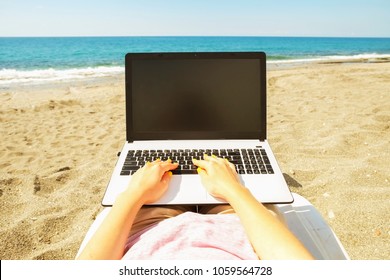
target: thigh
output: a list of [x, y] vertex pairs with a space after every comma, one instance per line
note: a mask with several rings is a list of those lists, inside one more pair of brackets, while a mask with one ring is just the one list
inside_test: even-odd
[[[228, 204], [220, 204], [218, 205], [207, 205], [197, 207], [199, 208], [198, 212], [202, 214], [235, 214], [235, 212], [233, 208]], [[286, 224], [282, 214], [280, 212], [277, 207], [273, 204], [263, 204], [271, 214], [277, 218], [278, 220], [284, 224]]]
[[177, 216], [185, 212], [190, 211], [194, 211], [197, 209], [192, 206], [143, 206], [137, 214], [130, 232], [130, 236], [142, 230], [151, 225], [159, 222], [163, 220]]
[[228, 204], [218, 204], [216, 205], [203, 205], [198, 207], [198, 212], [202, 214], [234, 214], [235, 212], [233, 208]]

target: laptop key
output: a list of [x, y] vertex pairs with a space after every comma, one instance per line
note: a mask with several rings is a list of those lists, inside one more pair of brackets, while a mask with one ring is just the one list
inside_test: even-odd
[[271, 165], [266, 165], [266, 168], [268, 172], [268, 174], [274, 174], [274, 172]]
[[173, 175], [184, 175], [197, 174], [197, 172], [198, 171], [189, 169], [187, 170], [182, 170], [174, 169], [176, 170], [171, 170]]
[[122, 171], [124, 171], [137, 170], [141, 168], [140, 166], [136, 166], [124, 165], [122, 169]]
[[128, 161], [126, 159], [124, 165], [137, 165], [137, 161]]

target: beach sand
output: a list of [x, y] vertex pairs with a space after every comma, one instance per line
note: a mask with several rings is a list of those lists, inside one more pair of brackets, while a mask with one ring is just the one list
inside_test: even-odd
[[[124, 76], [69, 82], [55, 82], [39, 85], [16, 85], [6, 88], [0, 86], [0, 259], [73, 259], [86, 232], [101, 208], [100, 203], [125, 136]], [[275, 66], [268, 73], [268, 138], [291, 190], [307, 198], [321, 213], [337, 235], [352, 259], [390, 259], [390, 63], [333, 63], [329, 64], [308, 64], [286, 69]]]

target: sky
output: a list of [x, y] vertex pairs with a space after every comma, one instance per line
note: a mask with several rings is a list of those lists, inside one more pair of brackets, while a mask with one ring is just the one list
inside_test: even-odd
[[331, 37], [390, 37], [390, 0], [384, 0], [235, 0], [107, 0], [103, 1], [95, 0], [0, 0], [0, 37], [15, 36], [308, 36]]

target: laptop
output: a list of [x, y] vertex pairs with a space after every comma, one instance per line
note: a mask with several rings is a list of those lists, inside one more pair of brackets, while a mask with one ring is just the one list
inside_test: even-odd
[[128, 53], [125, 58], [126, 106], [126, 141], [121, 151], [102, 201], [102, 206], [112, 206], [118, 194], [125, 190], [133, 174], [147, 162], [159, 158], [164, 161], [169, 158], [179, 163], [178, 169], [174, 171], [168, 190], [161, 199], [155, 202], [156, 205], [205, 204], [219, 204], [227, 202], [211, 196], [204, 188], [192, 162], [192, 158], [202, 159], [204, 153], [226, 158], [234, 164], [241, 181], [261, 203], [292, 203], [293, 198], [267, 140], [266, 125], [266, 56], [264, 52], [193, 52], [189, 53]]

